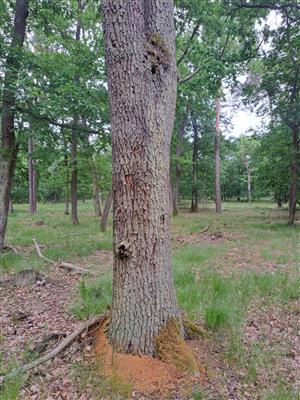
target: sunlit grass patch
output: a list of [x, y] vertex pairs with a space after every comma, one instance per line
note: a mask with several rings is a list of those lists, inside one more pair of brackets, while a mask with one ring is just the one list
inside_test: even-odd
[[[0, 384], [0, 400], [17, 400], [19, 397], [19, 393], [21, 389], [23, 381], [23, 376], [19, 376], [5, 380], [2, 386]], [[16, 364], [13, 362], [4, 362], [2, 358], [2, 353], [0, 353], [0, 376], [2, 376], [6, 375], [10, 372], [15, 368], [16, 368]]]
[[71, 307], [71, 311], [76, 317], [80, 319], [84, 319], [92, 315], [99, 315], [105, 312], [111, 303], [112, 295], [112, 280], [110, 274], [106, 274], [100, 278], [95, 281], [86, 283], [85, 279], [81, 281], [79, 287], [80, 300]]
[[274, 390], [268, 392], [264, 398], [264, 400], [298, 400], [299, 398], [299, 392], [297, 393], [290, 387], [286, 385], [282, 382], [280, 382]]
[[17, 400], [19, 397], [19, 393], [21, 389], [23, 380], [21, 377], [17, 377], [7, 380], [3, 385], [1, 389], [0, 387], [0, 400]]

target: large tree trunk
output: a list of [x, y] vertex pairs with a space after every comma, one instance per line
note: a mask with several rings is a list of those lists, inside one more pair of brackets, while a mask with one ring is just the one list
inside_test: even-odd
[[289, 212], [288, 225], [294, 225], [295, 221], [297, 202], [297, 187], [298, 173], [299, 151], [299, 146], [298, 142], [299, 138], [299, 127], [292, 127], [292, 152], [291, 175], [291, 181], [289, 197]]
[[105, 202], [103, 212], [100, 223], [100, 228], [101, 232], [105, 232], [107, 228], [107, 224], [108, 218], [112, 203], [113, 198], [113, 194], [111, 189], [110, 191]]
[[20, 67], [20, 51], [23, 46], [25, 36], [26, 22], [28, 14], [28, 0], [17, 0], [14, 22], [13, 36], [5, 67], [4, 87], [2, 103], [2, 115], [1, 128], [2, 132], [1, 139], [0, 164], [0, 250], [3, 249], [8, 216], [10, 194], [11, 190], [13, 176], [17, 154], [17, 148], [14, 130], [14, 123], [15, 87]]
[[96, 169], [93, 165], [92, 167], [92, 171], [93, 191], [93, 197], [94, 213], [96, 217], [100, 217], [102, 215], [101, 211], [100, 202], [100, 189], [98, 181], [98, 177]]
[[28, 140], [28, 161], [29, 181], [29, 211], [32, 216], [36, 213], [36, 198], [37, 194], [36, 181], [36, 172], [34, 168], [34, 163], [32, 158], [33, 146], [33, 142], [31, 137], [29, 137]]
[[179, 211], [179, 193], [180, 189], [181, 173], [181, 167], [179, 159], [182, 155], [183, 150], [182, 145], [183, 147], [183, 140], [187, 123], [188, 119], [187, 113], [185, 113], [178, 131], [177, 138], [176, 152], [175, 181], [175, 186], [173, 192], [173, 216], [174, 216], [178, 215]]
[[197, 167], [199, 148], [199, 142], [198, 125], [195, 117], [192, 112], [193, 139], [193, 145], [192, 166], [192, 195], [191, 208], [191, 212], [198, 212], [198, 198], [197, 177]]
[[215, 137], [215, 150], [214, 154], [215, 170], [215, 209], [217, 213], [221, 213], [222, 209], [221, 200], [221, 194], [220, 171], [220, 134], [221, 136], [220, 127], [220, 116], [221, 108], [220, 97], [218, 97], [216, 101], [216, 114]]
[[180, 314], [177, 307], [171, 267], [169, 221], [169, 177], [170, 147], [175, 111], [177, 75], [175, 57], [175, 39], [173, 5], [173, 0], [103, 0], [103, 11], [104, 37], [108, 80], [113, 150], [113, 249], [114, 253], [112, 318], [110, 332], [110, 341], [117, 348], [125, 352], [152, 355], [156, 355], [156, 335], [171, 321], [177, 321], [181, 331]]

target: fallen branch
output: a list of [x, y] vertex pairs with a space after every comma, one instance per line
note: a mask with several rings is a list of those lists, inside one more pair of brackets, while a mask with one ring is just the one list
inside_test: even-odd
[[76, 338], [81, 335], [84, 331], [89, 329], [96, 324], [100, 323], [105, 322], [106, 318], [107, 318], [107, 314], [88, 320], [83, 323], [62, 341], [59, 345], [49, 352], [36, 360], [26, 364], [12, 371], [8, 374], [4, 376], [0, 376], [0, 384], [3, 384], [4, 381], [8, 379], [14, 378], [19, 375], [31, 370], [36, 367], [54, 358], [55, 357], [75, 341]]
[[41, 258], [46, 262], [68, 270], [71, 271], [73, 271], [77, 273], [83, 273], [95, 275], [93, 272], [86, 269], [82, 267], [75, 265], [74, 264], [62, 261], [55, 262], [55, 261], [48, 258], [43, 255], [42, 253], [39, 245], [35, 239], [34, 237], [33, 239], [32, 239], [35, 245], [36, 250], [40, 258]]
[[208, 230], [210, 226], [211, 225], [207, 225], [204, 229], [197, 233], [201, 234], [207, 231], [208, 231]]
[[44, 337], [41, 342], [37, 343], [32, 350], [33, 353], [40, 354], [46, 351], [50, 342], [54, 340], [59, 340], [66, 337], [66, 334], [63, 332], [53, 332]]
[[13, 251], [15, 254], [19, 254], [18, 248], [17, 250], [14, 246], [6, 244], [4, 247], [5, 251], [7, 249]]

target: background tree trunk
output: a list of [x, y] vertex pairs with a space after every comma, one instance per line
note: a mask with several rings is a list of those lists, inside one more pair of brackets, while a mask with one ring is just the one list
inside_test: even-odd
[[169, 223], [169, 165], [170, 148], [175, 112], [177, 75], [175, 57], [174, 5], [172, 0], [104, 0], [102, 4], [104, 31], [105, 53], [108, 79], [113, 151], [113, 249], [114, 253], [112, 318], [110, 330], [110, 341], [118, 349], [128, 353], [156, 355], [155, 337], [168, 322], [176, 320], [181, 331], [180, 314], [177, 307], [171, 268]]
[[192, 116], [193, 136], [193, 141], [192, 170], [192, 195], [191, 208], [191, 212], [198, 212], [198, 198], [197, 177], [197, 166], [199, 150], [199, 141], [198, 126], [197, 121], [195, 117], [192, 112]]
[[[77, 188], [77, 129], [73, 127], [72, 131], [71, 150], [71, 218], [72, 224], [79, 224], [78, 217], [77, 207], [78, 203]], [[73, 120], [74, 126], [78, 125], [78, 119], [77, 115], [75, 115]]]
[[215, 168], [215, 209], [217, 213], [221, 213], [222, 209], [221, 200], [221, 193], [220, 172], [220, 133], [221, 135], [220, 128], [220, 116], [221, 108], [220, 97], [218, 97], [216, 101], [216, 116], [215, 137], [215, 150], [214, 154]]
[[297, 126], [292, 128], [292, 152], [291, 175], [291, 183], [289, 197], [289, 212], [288, 225], [294, 225], [295, 221], [297, 201], [297, 187], [298, 173], [299, 151], [299, 146], [298, 142], [299, 138], [299, 127]]
[[69, 200], [70, 202], [69, 195], [70, 184], [69, 167], [68, 157], [67, 148], [67, 144], [65, 140], [64, 142], [64, 157], [65, 175], [65, 195], [64, 193], [65, 203], [64, 214], [67, 215], [69, 215]]
[[[78, 112], [74, 112], [73, 123], [74, 127], [72, 128], [71, 149], [71, 218], [72, 224], [79, 224], [77, 207], [78, 203], [77, 184], [78, 173], [77, 166], [77, 152], [78, 132], [76, 126], [78, 126], [79, 119]], [[79, 18], [78, 19], [76, 29], [75, 41], [80, 42], [81, 30], [81, 24]], [[76, 73], [74, 80], [74, 82], [79, 82], [80, 76]], [[78, 10], [81, 11], [82, 7], [81, 0], [78, 0]]]
[[183, 117], [182, 122], [179, 128], [177, 136], [176, 154], [175, 179], [175, 187], [173, 193], [173, 216], [174, 216], [178, 215], [179, 211], [179, 193], [180, 189], [181, 171], [181, 167], [179, 159], [182, 155], [183, 150], [182, 145], [188, 118], [187, 113], [185, 113]]
[[100, 223], [100, 228], [101, 232], [105, 232], [107, 228], [107, 224], [108, 218], [112, 203], [113, 198], [113, 194], [111, 189], [110, 191], [105, 202], [103, 212]]
[[12, 213], [14, 212], [13, 204], [12, 197], [10, 197], [9, 204], [9, 212]]
[[13, 34], [10, 49], [7, 57], [5, 69], [4, 86], [2, 104], [2, 115], [1, 128], [2, 132], [1, 139], [0, 166], [0, 250], [3, 249], [8, 216], [10, 194], [11, 190], [13, 176], [16, 160], [18, 148], [17, 148], [14, 130], [14, 118], [15, 114], [14, 110], [15, 102], [15, 87], [21, 63], [20, 58], [21, 56], [20, 51], [23, 46], [25, 36], [26, 22], [28, 14], [28, 0], [17, 0], [16, 3]]
[[32, 158], [33, 148], [33, 142], [31, 137], [29, 137], [28, 140], [28, 161], [29, 181], [29, 211], [32, 216], [36, 213], [36, 203], [37, 191], [36, 182], [37, 184], [36, 176], [36, 172], [34, 168], [34, 163]]
[[252, 197], [252, 177], [250, 164], [247, 158], [248, 157], [245, 157], [244, 162], [245, 167], [247, 172], [247, 194], [248, 202], [251, 203]]
[[100, 204], [100, 189], [98, 181], [98, 177], [96, 169], [93, 165], [92, 167], [92, 171], [93, 191], [93, 198], [94, 212], [96, 217], [100, 217], [102, 214]]

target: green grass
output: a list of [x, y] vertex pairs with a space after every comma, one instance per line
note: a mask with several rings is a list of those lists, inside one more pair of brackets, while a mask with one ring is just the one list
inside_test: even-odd
[[88, 283], [84, 280], [81, 281], [79, 286], [80, 300], [71, 307], [71, 311], [76, 317], [80, 319], [84, 319], [91, 315], [97, 315], [101, 314], [106, 311], [108, 307], [111, 303], [112, 293], [112, 283], [111, 276], [112, 275], [108, 274], [95, 281]]
[[5, 382], [3, 386], [0, 390], [0, 400], [16, 400], [20, 397], [18, 397], [20, 390], [22, 386], [22, 378], [13, 378], [15, 379], [8, 380]]
[[[179, 306], [193, 320], [200, 321], [211, 334], [210, 339], [224, 338], [224, 354], [231, 363], [247, 365], [247, 380], [255, 381], [259, 368], [271, 362], [261, 349], [253, 349], [251, 358], [245, 354], [242, 341], [242, 329], [249, 305], [253, 302], [266, 305], [277, 304], [288, 308], [294, 300], [299, 299], [300, 231], [299, 225], [293, 228], [287, 226], [287, 210], [277, 210], [271, 202], [256, 202], [251, 205], [233, 202], [224, 204], [224, 212], [217, 216], [212, 209], [201, 210], [197, 215], [184, 211], [172, 220], [172, 235], [186, 235], [203, 231], [204, 227], [209, 226], [208, 234], [219, 231], [236, 235], [236, 239], [221, 241], [217, 243], [206, 241], [196, 244], [191, 243], [175, 248], [172, 261], [174, 272], [174, 278]], [[63, 204], [51, 204], [39, 205], [37, 215], [32, 218], [28, 214], [26, 205], [15, 205], [15, 212], [9, 219], [7, 239], [9, 243], [22, 249], [20, 254], [6, 253], [0, 255], [0, 273], [14, 272], [26, 269], [46, 270], [47, 266], [37, 255], [32, 243], [33, 236], [43, 246], [42, 250], [44, 255], [54, 260], [72, 261], [79, 264], [87, 259], [95, 250], [111, 250], [111, 219], [107, 233], [101, 233], [99, 229], [99, 220], [93, 216], [92, 203], [79, 204], [79, 215], [80, 225], [74, 227], [70, 221], [70, 217], [63, 214]], [[79, 320], [104, 312], [111, 303], [112, 289], [111, 271], [94, 280], [87, 278], [81, 281], [71, 311]], [[282, 400], [295, 398], [286, 386], [279, 386], [260, 397], [266, 400]], [[238, 268], [239, 258], [247, 258], [248, 268]], [[9, 383], [11, 393], [19, 391], [20, 383]], [[12, 399], [17, 397], [5, 397], [8, 389], [3, 388], [0, 399]], [[36, 220], [43, 220], [45, 225], [35, 225]], [[236, 258], [230, 259], [230, 254], [234, 254]], [[263, 266], [271, 265], [269, 270]], [[109, 382], [107, 388], [114, 383]]]
[[[2, 386], [0, 386], [0, 400], [17, 400], [19, 392], [22, 386], [23, 380], [23, 376], [20, 376], [6, 380]], [[17, 367], [16, 366], [14, 362], [4, 362], [2, 353], [0, 353], [0, 376], [8, 374], [12, 370]]]
[[271, 391], [265, 396], [264, 400], [298, 400], [299, 398], [299, 393], [297, 394], [290, 388], [285, 386], [284, 383], [279, 383], [275, 389]]

